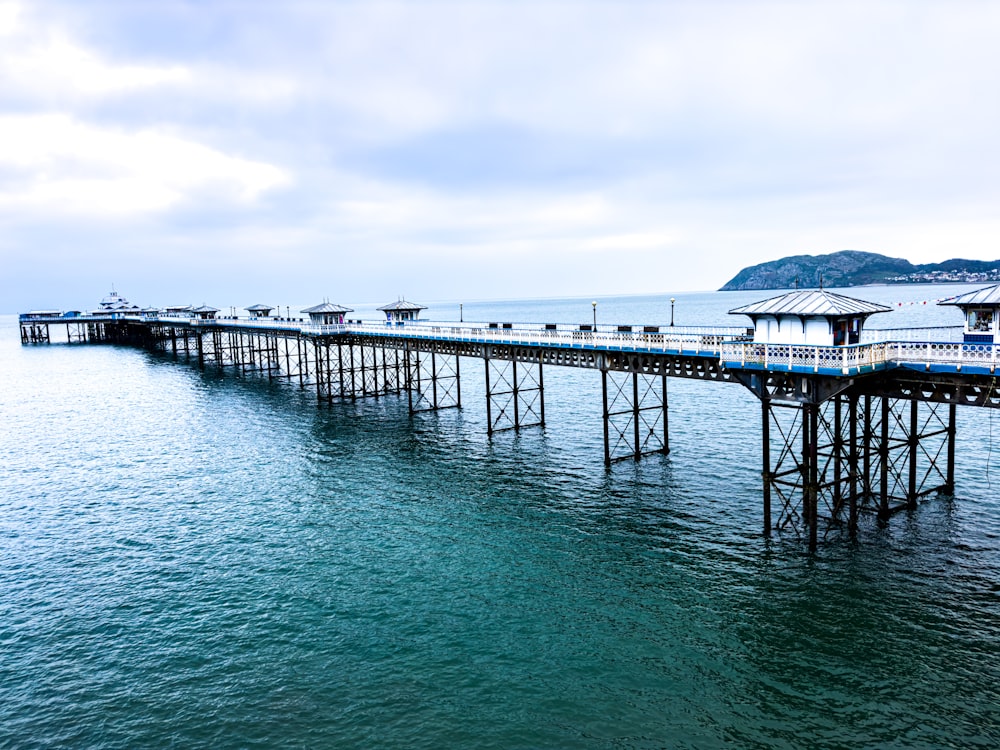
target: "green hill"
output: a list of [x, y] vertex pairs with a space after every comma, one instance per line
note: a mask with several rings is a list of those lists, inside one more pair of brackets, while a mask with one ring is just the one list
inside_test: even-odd
[[1000, 281], [1000, 261], [981, 261], [954, 259], [935, 264], [915, 265], [906, 260], [863, 251], [845, 250], [825, 255], [798, 255], [747, 267], [722, 287], [720, 291], [787, 289], [791, 288], [846, 287], [874, 284], [954, 282], [979, 282]]

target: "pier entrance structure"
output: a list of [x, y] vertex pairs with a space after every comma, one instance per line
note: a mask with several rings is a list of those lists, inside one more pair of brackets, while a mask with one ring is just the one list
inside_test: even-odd
[[889, 308], [821, 291], [785, 296], [731, 311], [750, 316], [755, 328], [425, 322], [391, 319], [378, 323], [344, 320], [351, 310], [326, 302], [308, 309], [309, 322], [258, 315], [248, 319], [217, 318], [206, 309], [176, 309], [158, 314], [123, 312], [83, 315], [41, 311], [20, 316], [22, 344], [49, 343], [52, 331], [65, 327], [67, 342], [105, 342], [139, 346], [188, 357], [200, 367], [254, 372], [314, 389], [319, 401], [406, 395], [411, 412], [462, 407], [461, 360], [468, 357], [484, 362], [488, 434], [546, 424], [544, 369], [553, 366], [586, 368], [600, 372], [605, 464], [669, 451], [668, 377], [741, 384], [759, 399], [761, 407], [761, 454], [764, 531], [789, 530], [806, 537], [815, 549], [819, 536], [833, 529], [856, 530], [859, 514], [872, 513], [882, 522], [933, 492], [953, 493], [957, 405], [1000, 408], [994, 376], [1000, 344], [964, 341], [959, 327], [950, 338], [937, 329], [933, 341], [915, 331], [865, 331], [864, 320]]

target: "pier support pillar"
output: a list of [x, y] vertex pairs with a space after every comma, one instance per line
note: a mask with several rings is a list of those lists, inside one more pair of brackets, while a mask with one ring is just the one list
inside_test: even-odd
[[648, 363], [638, 356], [627, 361], [625, 371], [611, 370], [604, 361], [601, 365], [602, 407], [605, 464], [610, 465], [615, 462], [627, 459], [640, 460], [644, 455], [669, 453], [668, 410], [666, 372], [648, 372]]
[[440, 352], [433, 348], [428, 351], [412, 348], [407, 341], [404, 353], [405, 382], [410, 413], [461, 407], [460, 367], [459, 356], [455, 354]]
[[946, 429], [947, 430], [946, 477], [945, 482], [941, 489], [944, 494], [953, 495], [955, 488], [955, 453], [956, 431], [956, 405], [953, 403], [948, 405], [948, 421]]
[[523, 360], [516, 351], [512, 352], [513, 359], [494, 359], [492, 350], [487, 348], [484, 359], [485, 373], [487, 420], [487, 433], [491, 436], [496, 432], [508, 430], [519, 430], [524, 427], [545, 426], [543, 366], [538, 352], [530, 359], [526, 351]]
[[[768, 529], [788, 529], [807, 536], [811, 550], [817, 543], [820, 535], [845, 525], [850, 536], [857, 533], [860, 513], [872, 513], [882, 525], [896, 512], [915, 507], [920, 498], [934, 492], [948, 492], [953, 476], [952, 438], [955, 404], [936, 404], [853, 392], [834, 396], [820, 402], [761, 399], [762, 429], [762, 467], [764, 516]], [[775, 516], [775, 499], [780, 503]]]
[[763, 488], [762, 492], [763, 508], [763, 530], [765, 537], [769, 537], [771, 533], [771, 488], [773, 479], [771, 473], [770, 442], [770, 399], [765, 397], [760, 400], [762, 412], [762, 480]]

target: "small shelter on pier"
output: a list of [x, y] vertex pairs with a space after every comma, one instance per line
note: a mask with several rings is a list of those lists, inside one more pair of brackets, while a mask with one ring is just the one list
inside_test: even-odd
[[325, 301], [323, 303], [301, 310], [301, 312], [310, 315], [310, 323], [321, 325], [335, 325], [344, 323], [344, 315], [354, 311], [351, 309]]
[[964, 333], [964, 341], [970, 343], [1000, 343], [1000, 330], [997, 325], [1000, 320], [1000, 285], [994, 285], [943, 300], [937, 304], [947, 306], [958, 306], [965, 316]]
[[269, 317], [272, 310], [276, 308], [262, 304], [256, 304], [249, 307], [245, 308], [250, 314], [251, 318]]
[[164, 308], [164, 315], [171, 317], [191, 317], [192, 313], [192, 305], [175, 305], [173, 306], [168, 306]]
[[64, 315], [63, 311], [57, 310], [31, 310], [24, 317], [32, 319], [60, 318]]
[[420, 311], [427, 309], [425, 306], [413, 303], [400, 298], [398, 301], [377, 309], [386, 314], [387, 324], [395, 324], [400, 325], [408, 321], [414, 321], [418, 319]]
[[110, 315], [115, 316], [121, 314], [139, 314], [140, 308], [136, 305], [130, 303], [122, 296], [113, 289], [110, 293], [103, 298], [96, 310], [90, 311], [94, 315]]
[[205, 305], [191, 309], [190, 312], [195, 318], [203, 320], [212, 320], [216, 318], [216, 313], [218, 313], [220, 309]]
[[892, 311], [889, 307], [821, 290], [804, 290], [794, 292], [730, 310], [730, 314], [744, 314], [751, 318], [754, 325], [754, 343], [821, 346], [838, 346], [858, 344], [865, 320], [872, 314]]

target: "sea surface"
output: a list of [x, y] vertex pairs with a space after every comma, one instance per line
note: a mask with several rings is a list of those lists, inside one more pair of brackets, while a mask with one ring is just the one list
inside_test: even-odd
[[[111, 345], [20, 346], [15, 316], [1, 317], [0, 337], [0, 748], [997, 748], [1000, 740], [1000, 428], [991, 410], [960, 407], [955, 497], [931, 497], [882, 529], [866, 519], [857, 540], [826, 539], [814, 555], [794, 534], [762, 537], [759, 405], [737, 384], [670, 380], [670, 454], [603, 468], [600, 379], [597, 371], [545, 368], [547, 427], [487, 435], [482, 362], [462, 360], [462, 409], [409, 415], [405, 396], [318, 406], [314, 392], [256, 377], [201, 371], [184, 360]], [[895, 308], [870, 322], [882, 327], [960, 324], [960, 314], [933, 301], [973, 287], [908, 286], [855, 289], [848, 293]], [[462, 303], [464, 320], [586, 323], [595, 312], [589, 299]], [[674, 294], [677, 325], [732, 325], [728, 309], [770, 295], [758, 293]], [[668, 323], [671, 305], [668, 296], [595, 298], [600, 323]], [[430, 304], [429, 318], [458, 320], [459, 304]], [[353, 305], [373, 320], [376, 305]]]

